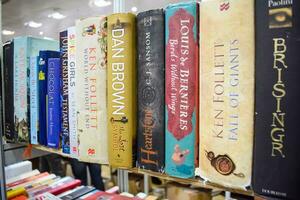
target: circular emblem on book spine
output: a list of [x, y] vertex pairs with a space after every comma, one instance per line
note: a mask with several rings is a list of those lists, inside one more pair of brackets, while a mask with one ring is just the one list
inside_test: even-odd
[[215, 154], [211, 151], [207, 152], [206, 150], [206, 155], [207, 159], [211, 162], [211, 165], [215, 168], [217, 172], [223, 175], [227, 176], [231, 174], [232, 174], [241, 178], [243, 178], [246, 176], [242, 173], [234, 173], [236, 167], [233, 161], [229, 156], [225, 154], [223, 155], [219, 155], [215, 156]]
[[144, 105], [149, 105], [154, 102], [154, 101], [156, 97], [156, 93], [154, 89], [150, 86], [146, 86], [142, 91], [142, 99], [141, 103], [142, 101]]

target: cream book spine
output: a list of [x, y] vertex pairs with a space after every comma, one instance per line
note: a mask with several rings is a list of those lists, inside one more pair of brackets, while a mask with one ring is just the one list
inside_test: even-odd
[[107, 133], [106, 85], [106, 73], [107, 69], [106, 58], [106, 18], [101, 16], [102, 17], [91, 17], [79, 20], [76, 23], [76, 94], [76, 103], [77, 125], [77, 131], [79, 143], [79, 160], [89, 162], [104, 164], [108, 164]]
[[252, 166], [254, 111], [254, 0], [232, 0], [228, 1], [212, 0], [205, 0], [200, 5], [200, 115], [200, 176], [206, 180], [229, 187], [238, 188], [244, 188], [250, 185], [251, 180]]

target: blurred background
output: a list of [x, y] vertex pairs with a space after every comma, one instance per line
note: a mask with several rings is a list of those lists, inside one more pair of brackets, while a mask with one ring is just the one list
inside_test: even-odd
[[[24, 35], [28, 35], [58, 39], [59, 32], [71, 26], [75, 25], [75, 20], [78, 19], [91, 16], [104, 15], [111, 14], [113, 11], [113, 0], [2, 0], [2, 41], [4, 42], [17, 36]], [[150, 9], [163, 8], [170, 3], [180, 2], [177, 0], [125, 0], [125, 8], [126, 12], [131, 12], [136, 13]]]

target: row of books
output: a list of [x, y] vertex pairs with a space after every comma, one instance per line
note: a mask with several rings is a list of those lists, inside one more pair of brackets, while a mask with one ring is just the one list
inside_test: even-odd
[[[43, 56], [44, 51], [36, 51], [40, 48], [33, 42], [40, 39], [24, 37], [15, 39], [10, 49], [13, 53], [7, 53], [5, 60], [7, 72], [6, 79], [6, 136], [21, 141], [28, 141], [56, 148], [61, 147], [63, 152], [86, 162], [108, 163], [113, 166], [129, 168], [135, 166], [145, 169], [164, 172], [170, 175], [185, 178], [195, 177], [195, 168], [199, 168], [199, 174], [203, 179], [229, 187], [245, 188], [251, 185], [257, 193], [290, 198], [298, 196], [296, 186], [300, 184], [297, 161], [299, 141], [296, 134], [300, 108], [298, 103], [299, 93], [297, 82], [300, 72], [296, 67], [300, 62], [298, 54], [300, 33], [299, 2], [272, 0], [274, 1], [232, 0], [228, 1], [210, 0], [199, 3], [187, 2], [170, 5], [165, 9], [152, 10], [140, 13], [136, 16], [129, 13], [118, 13], [103, 17], [94, 17], [78, 20], [75, 26], [60, 33], [60, 52], [57, 56]], [[57, 43], [53, 41], [47, 41], [47, 45], [40, 49], [55, 50]], [[26, 79], [26, 74], [37, 81], [39, 92], [34, 84]], [[31, 41], [21, 48], [20, 45], [22, 40]], [[30, 58], [32, 65], [26, 60]]]
[[[106, 192], [100, 191], [91, 186], [85, 186], [81, 185], [81, 181], [68, 176], [66, 177], [59, 177], [54, 174], [50, 174], [47, 172], [41, 173], [37, 170], [31, 170], [19, 174], [6, 180], [6, 186], [7, 196], [8, 200], [41, 200], [45, 199], [50, 200], [70, 200], [74, 199], [81, 200], [109, 199], [114, 200], [138, 200], [145, 199], [147, 195], [142, 198], [136, 197], [128, 197], [129, 195], [125, 193], [120, 195], [116, 193], [117, 188], [112, 188]], [[12, 168], [20, 168], [18, 165], [21, 163], [15, 163]], [[141, 194], [138, 196], [142, 196]]]

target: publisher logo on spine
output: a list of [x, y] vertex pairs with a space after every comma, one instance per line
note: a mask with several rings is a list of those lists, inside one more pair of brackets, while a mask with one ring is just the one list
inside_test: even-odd
[[83, 27], [82, 34], [83, 37], [87, 36], [91, 36], [95, 34], [96, 32], [96, 27], [93, 23], [92, 25], [85, 27]]
[[220, 11], [227, 11], [230, 7], [230, 2], [227, 0], [223, 0], [221, 1], [220, 2], [220, 8], [219, 6]]

